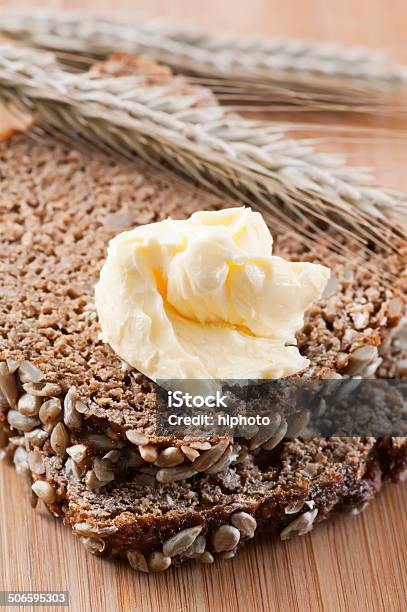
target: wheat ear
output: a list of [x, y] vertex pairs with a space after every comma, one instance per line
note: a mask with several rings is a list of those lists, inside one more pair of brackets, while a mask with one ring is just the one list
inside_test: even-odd
[[241, 101], [248, 106], [257, 105], [273, 109], [284, 107], [317, 109], [394, 112], [395, 108], [390, 105], [389, 94], [405, 88], [407, 81], [407, 68], [390, 65], [382, 54], [358, 48], [346, 48], [338, 45], [299, 40], [236, 39], [232, 37], [216, 36], [173, 27], [159, 21], [133, 23], [74, 13], [56, 13], [40, 11], [34, 14], [2, 12], [0, 31], [35, 45], [84, 56], [101, 57], [118, 50], [134, 54], [145, 53], [183, 73], [199, 79], [200, 83], [210, 86], [220, 99], [229, 103]]
[[74, 138], [81, 136], [95, 145], [125, 154], [137, 155], [151, 163], [164, 167], [237, 201], [249, 203], [272, 217], [274, 221], [300, 229], [309, 236], [327, 233], [323, 228], [330, 224], [349, 237], [357, 238], [363, 243], [370, 239], [390, 246], [392, 234], [390, 220], [406, 211], [404, 195], [372, 187], [369, 171], [345, 166], [342, 156], [317, 152], [308, 140], [287, 140], [268, 124], [246, 120], [238, 116], [228, 115], [223, 108], [210, 102], [204, 89], [191, 89], [190, 93], [174, 95], [175, 77], [155, 86], [145, 86], [142, 76], [96, 76], [92, 73], [72, 74], [61, 69], [52, 54], [3, 44], [0, 48], [0, 96], [8, 100], [18, 101], [31, 112], [37, 110], [54, 129]]

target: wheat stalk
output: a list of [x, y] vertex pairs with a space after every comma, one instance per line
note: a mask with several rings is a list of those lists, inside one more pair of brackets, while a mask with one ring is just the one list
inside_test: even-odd
[[310, 237], [322, 237], [340, 249], [335, 237], [329, 236], [324, 226], [331, 225], [348, 237], [358, 238], [363, 245], [369, 239], [390, 246], [392, 234], [391, 219], [405, 212], [405, 197], [398, 193], [374, 188], [368, 171], [345, 166], [342, 156], [318, 152], [312, 146], [312, 141], [286, 139], [270, 125], [227, 114], [223, 108], [212, 103], [202, 88], [191, 88], [189, 93], [176, 95], [177, 78], [170, 78], [162, 84], [147, 87], [144, 76], [111, 77], [89, 73], [73, 74], [62, 70], [52, 54], [3, 44], [0, 48], [0, 95], [3, 99], [17, 101], [28, 111], [39, 111], [53, 129], [60, 131], [70, 138], [81, 137], [94, 144], [123, 154], [136, 155], [151, 163], [167, 168], [205, 187], [239, 201], [248, 203], [268, 214], [273, 222], [292, 227]]
[[182, 73], [191, 75], [214, 90], [220, 99], [227, 102], [242, 101], [249, 105], [259, 105], [278, 109], [282, 107], [366, 111], [373, 109], [394, 112], [389, 105], [389, 95], [406, 87], [407, 71], [404, 67], [391, 66], [382, 54], [358, 48], [350, 48], [310, 41], [288, 40], [239, 39], [193, 32], [154, 21], [134, 23], [74, 13], [40, 12], [32, 14], [2, 12], [0, 31], [35, 45], [88, 57], [101, 57], [118, 50], [134, 54], [146, 53]]

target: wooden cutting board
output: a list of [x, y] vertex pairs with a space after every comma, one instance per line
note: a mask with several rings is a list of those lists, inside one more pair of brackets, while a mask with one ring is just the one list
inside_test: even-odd
[[[266, 538], [250, 543], [231, 561], [221, 561], [211, 566], [201, 566], [193, 563], [161, 575], [145, 575], [134, 572], [125, 564], [98, 559], [86, 553], [80, 543], [40, 505], [33, 512], [11, 467], [2, 464], [0, 473], [0, 590], [69, 590], [72, 612], [159, 611], [167, 612], [296, 611], [375, 611], [400, 612], [407, 608], [407, 524], [407, 487], [389, 485], [362, 515], [356, 517], [344, 516], [317, 528], [309, 535], [284, 543]], [[407, 63], [407, 5], [404, 0], [359, 0], [265, 0], [163, 0], [159, 1], [93, 0], [59, 1], [44, 3], [51, 7], [87, 8], [113, 15], [119, 10], [185, 18], [198, 25], [213, 30], [315, 38], [384, 48], [395, 59]], [[407, 191], [405, 124], [397, 126], [391, 119], [364, 120], [366, 124], [384, 130], [373, 142], [355, 130], [353, 143], [337, 136], [329, 144], [330, 148], [344, 150], [358, 163], [374, 165], [381, 169], [381, 180]], [[28, 1], [0, 0], [0, 6], [28, 6]], [[396, 141], [386, 130], [398, 128]], [[40, 3], [31, 0], [33, 8]]]

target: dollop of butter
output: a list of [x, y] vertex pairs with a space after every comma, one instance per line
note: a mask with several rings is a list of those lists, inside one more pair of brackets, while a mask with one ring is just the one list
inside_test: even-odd
[[97, 310], [102, 330], [102, 337], [124, 361], [154, 380], [189, 379], [273, 379], [285, 377], [305, 369], [309, 364], [296, 347], [295, 334], [303, 325], [304, 311], [316, 300], [320, 298], [330, 275], [328, 267], [304, 262], [290, 262], [272, 255], [272, 237], [261, 215], [248, 208], [233, 208], [224, 210], [195, 212], [188, 220], [165, 220], [121, 233], [110, 242], [107, 258], [95, 289]]

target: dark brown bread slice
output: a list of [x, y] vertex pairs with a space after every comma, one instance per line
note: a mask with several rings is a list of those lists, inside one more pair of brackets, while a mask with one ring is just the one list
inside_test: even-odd
[[[303, 535], [312, 529], [313, 524], [323, 520], [340, 510], [348, 510], [355, 514], [360, 513], [386, 480], [399, 481], [407, 475], [407, 438], [395, 438], [377, 441], [372, 438], [332, 438], [325, 440], [286, 440], [277, 447], [265, 463], [258, 463], [252, 454], [244, 462], [218, 474], [204, 474], [177, 483], [159, 484], [147, 471], [96, 492], [90, 491], [67, 470], [62, 458], [43, 455], [40, 461], [46, 473], [35, 476], [34, 489], [56, 516], [61, 516], [91, 553], [126, 558], [134, 568], [144, 571], [161, 571], [192, 557], [209, 564], [218, 556], [232, 558], [239, 547], [258, 533], [267, 532], [285, 539], [294, 535]], [[24, 453], [21, 448], [16, 463], [19, 473], [24, 473]]]
[[[145, 466], [129, 457], [128, 449], [107, 447], [98, 449], [83, 440], [81, 444], [74, 438], [63, 440], [53, 449], [37, 435], [40, 429], [29, 432], [4, 430], [7, 446], [3, 452], [4, 457], [13, 458], [16, 470], [24, 478], [34, 507], [40, 498], [55, 516], [61, 516], [91, 553], [127, 558], [134, 568], [144, 571], [160, 571], [190, 558], [209, 564], [218, 556], [232, 558], [239, 547], [258, 533], [267, 532], [285, 538], [308, 532], [314, 524], [343, 509], [358, 514], [385, 482], [403, 480], [407, 475], [407, 438], [368, 438], [286, 439], [269, 453], [253, 451], [221, 472], [198, 475], [183, 481], [160, 484], [155, 480], [155, 466]], [[400, 337], [394, 337], [383, 353], [382, 375], [388, 379], [396, 360], [403, 361], [407, 356], [407, 348]], [[101, 477], [112, 476], [97, 490], [90, 490], [82, 478], [92, 468]], [[400, 381], [398, 401], [404, 397], [406, 384]], [[387, 397], [378, 411], [385, 413]]]
[[[100, 331], [94, 306], [93, 287], [104, 259], [108, 242], [118, 231], [169, 216], [184, 217], [199, 209], [220, 207], [223, 203], [202, 194], [178, 188], [161, 178], [149, 179], [140, 169], [108, 160], [96, 154], [82, 154], [52, 139], [40, 145], [21, 135], [0, 145], [0, 166], [1, 180], [0, 207], [2, 271], [0, 277], [0, 362], [9, 360], [7, 366], [3, 364], [0, 379], [6, 388], [12, 378], [17, 378], [16, 394], [41, 395], [43, 403], [52, 396], [60, 398], [69, 414], [65, 419], [66, 428], [81, 435], [99, 432], [128, 444], [126, 432], [136, 430], [144, 436], [138, 446], [147, 464], [168, 446], [187, 449], [182, 472], [160, 474], [161, 479], [185, 477], [194, 471], [188, 456], [204, 455], [208, 450], [195, 449], [191, 455], [190, 441], [158, 437], [155, 433], [155, 385], [139, 374], [128, 370], [111, 350], [97, 339]], [[292, 235], [276, 235], [275, 252], [291, 259], [319, 261], [333, 268], [336, 280], [330, 294], [309, 310], [304, 328], [298, 336], [299, 349], [312, 361], [306, 376], [371, 375], [380, 364], [377, 348], [402, 318], [405, 276], [403, 257], [394, 255], [378, 263], [377, 272], [371, 272], [357, 254], [334, 255], [321, 245], [305, 247]], [[27, 360], [38, 367], [44, 375], [30, 369]], [[13, 372], [22, 361], [24, 369]], [[15, 409], [16, 395], [10, 401]]]

